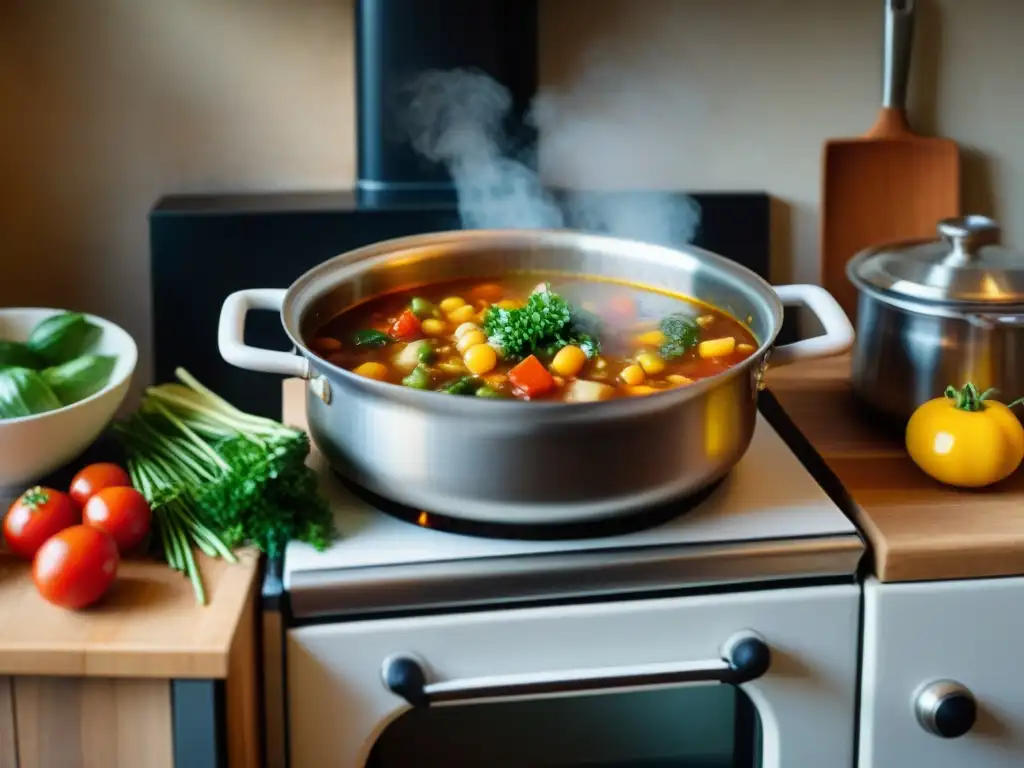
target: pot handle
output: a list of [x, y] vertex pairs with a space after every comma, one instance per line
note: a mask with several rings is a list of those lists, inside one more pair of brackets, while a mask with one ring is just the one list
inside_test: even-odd
[[251, 310], [281, 311], [286, 289], [247, 289], [232, 293], [225, 299], [220, 315], [218, 331], [218, 343], [220, 354], [227, 363], [243, 369], [269, 373], [276, 373], [294, 377], [309, 378], [308, 361], [295, 353], [257, 348], [245, 344], [244, 335], [246, 315]]
[[802, 305], [808, 307], [815, 315], [824, 328], [824, 335], [774, 347], [768, 362], [773, 368], [797, 362], [839, 355], [852, 348], [855, 336], [854, 329], [843, 309], [832, 295], [821, 286], [806, 284], [773, 286], [783, 305]]

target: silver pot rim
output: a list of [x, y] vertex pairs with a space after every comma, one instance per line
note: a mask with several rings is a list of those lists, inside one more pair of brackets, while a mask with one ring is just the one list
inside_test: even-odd
[[[968, 313], [989, 312], [1007, 312], [1024, 305], [1024, 254], [1000, 245], [1000, 227], [996, 221], [986, 216], [970, 214], [943, 219], [937, 223], [938, 239], [916, 238], [883, 243], [865, 248], [846, 262], [845, 273], [852, 284], [895, 306], [915, 305], [954, 308]], [[951, 313], [927, 313], [947, 316]]]
[[[565, 229], [506, 229], [502, 230], [454, 230], [393, 238], [340, 254], [310, 269], [294, 281], [285, 294], [281, 314], [284, 330], [295, 347], [317, 370], [325, 370], [350, 386], [371, 394], [417, 407], [431, 407], [465, 414], [502, 413], [528, 407], [532, 410], [540, 408], [588, 418], [597, 409], [603, 417], [627, 416], [664, 408], [670, 402], [680, 402], [697, 398], [738, 376], [747, 375], [752, 367], [766, 365], [769, 352], [782, 327], [783, 305], [770, 284], [748, 268], [714, 253], [692, 246], [684, 250], [632, 240]], [[685, 253], [712, 263], [726, 273], [755, 286], [772, 314], [771, 331], [750, 357], [726, 370], [683, 387], [669, 389], [641, 397], [589, 403], [575, 403], [545, 400], [525, 402], [515, 399], [452, 398], [441, 393], [408, 388], [359, 376], [314, 354], [305, 343], [298, 329], [304, 309], [338, 285], [380, 263], [390, 261], [403, 251], [442, 248], [475, 243], [499, 247], [502, 243], [519, 245], [536, 243], [538, 239], [580, 246], [589, 244], [642, 249], [674, 259]], [[320, 290], [312, 291], [308, 288], [331, 273], [348, 270], [353, 273]]]
[[[847, 277], [857, 290], [870, 295], [879, 301], [894, 308], [904, 311], [927, 316], [968, 320], [980, 316], [1024, 315], [1024, 303], [1005, 304], [989, 302], [944, 301], [923, 298], [900, 292], [879, 287], [863, 279], [859, 273], [859, 265], [876, 254], [876, 249], [866, 249], [853, 257], [847, 262], [846, 271]], [[903, 244], [927, 244], [933, 242], [926, 239], [903, 242]]]
[[[328, 379], [341, 388], [375, 398], [399, 402], [413, 409], [461, 414], [520, 413], [525, 406], [549, 419], [586, 421], [597, 411], [603, 418], [657, 411], [700, 398], [740, 376], [755, 374], [759, 383], [770, 357], [774, 366], [834, 356], [850, 350], [856, 333], [838, 302], [821, 286], [810, 284], [772, 285], [748, 269], [724, 257], [696, 247], [675, 248], [572, 230], [510, 230], [459, 230], [410, 236], [380, 242], [335, 256], [301, 275], [288, 289], [253, 288], [236, 291], [224, 300], [218, 326], [218, 348], [225, 361], [242, 369], [317, 380], [322, 386]], [[712, 268], [721, 291], [738, 293], [755, 314], [748, 315], [745, 325], [757, 320], [758, 349], [751, 357], [721, 373], [690, 385], [638, 398], [620, 398], [596, 403], [532, 402], [527, 405], [517, 401], [447, 397], [359, 377], [312, 354], [299, 333], [307, 311], [335, 289], [401, 258], [414, 258], [418, 249], [420, 258], [477, 253], [484, 242], [492, 250], [504, 244], [526, 250], [549, 244], [572, 250], [592, 249], [609, 257], [638, 258], [637, 264], [673, 272]], [[287, 352], [253, 347], [244, 340], [247, 313], [253, 310], [277, 311], [294, 348]], [[815, 315], [825, 331], [822, 335], [779, 346], [774, 344], [781, 329], [784, 305], [803, 305]], [[569, 274], [585, 274], [585, 270], [569, 269]]]

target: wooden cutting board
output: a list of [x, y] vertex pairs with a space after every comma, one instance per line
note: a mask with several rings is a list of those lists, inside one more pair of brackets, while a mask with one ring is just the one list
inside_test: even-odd
[[878, 421], [866, 419], [854, 401], [849, 382], [849, 356], [771, 369], [767, 376], [769, 391], [842, 487], [844, 505], [870, 542], [876, 575], [882, 582], [894, 582], [1024, 575], [1024, 469], [998, 485], [982, 490], [961, 490], [942, 485], [920, 471], [905, 452], [900, 434], [877, 426]]
[[838, 299], [852, 321], [856, 316], [857, 292], [844, 273], [847, 261], [863, 249], [891, 242], [936, 237], [936, 226], [941, 219], [960, 215], [960, 154], [957, 144], [949, 139], [921, 136], [914, 133], [907, 120], [906, 100], [916, 0], [886, 0], [883, 106], [873, 127], [864, 137], [830, 140], [824, 144], [821, 228], [821, 263], [822, 285]]
[[33, 584], [30, 565], [0, 550], [0, 646], [0, 675], [53, 675], [69, 677], [192, 678], [225, 678], [231, 672], [235, 647], [256, 630], [246, 624], [257, 604], [260, 572], [259, 553], [252, 549], [240, 550], [237, 565], [196, 553], [210, 603], [198, 606], [190, 580], [161, 562], [126, 557], [119, 566], [117, 580], [108, 595], [94, 607], [82, 612], [63, 610], [44, 601]]

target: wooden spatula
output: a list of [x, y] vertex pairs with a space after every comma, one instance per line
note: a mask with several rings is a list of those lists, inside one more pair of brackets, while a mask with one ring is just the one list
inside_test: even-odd
[[863, 138], [829, 140], [824, 146], [821, 228], [822, 285], [836, 297], [852, 321], [856, 314], [856, 292], [844, 273], [846, 262], [864, 248], [898, 240], [934, 237], [939, 219], [960, 215], [960, 160], [958, 147], [953, 140], [916, 135], [910, 128], [906, 114], [906, 98], [914, 29], [915, 0], [885, 0], [883, 104], [875, 124]]

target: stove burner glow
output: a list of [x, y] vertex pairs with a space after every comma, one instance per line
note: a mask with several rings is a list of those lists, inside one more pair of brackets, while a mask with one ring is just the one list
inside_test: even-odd
[[630, 516], [618, 516], [604, 520], [548, 525], [480, 522], [406, 506], [386, 499], [347, 479], [335, 472], [334, 476], [351, 493], [383, 513], [420, 528], [471, 537], [528, 541], [558, 541], [614, 537], [650, 529], [667, 523], [697, 508], [719, 488], [724, 478], [690, 496], [656, 507], [639, 510]]

